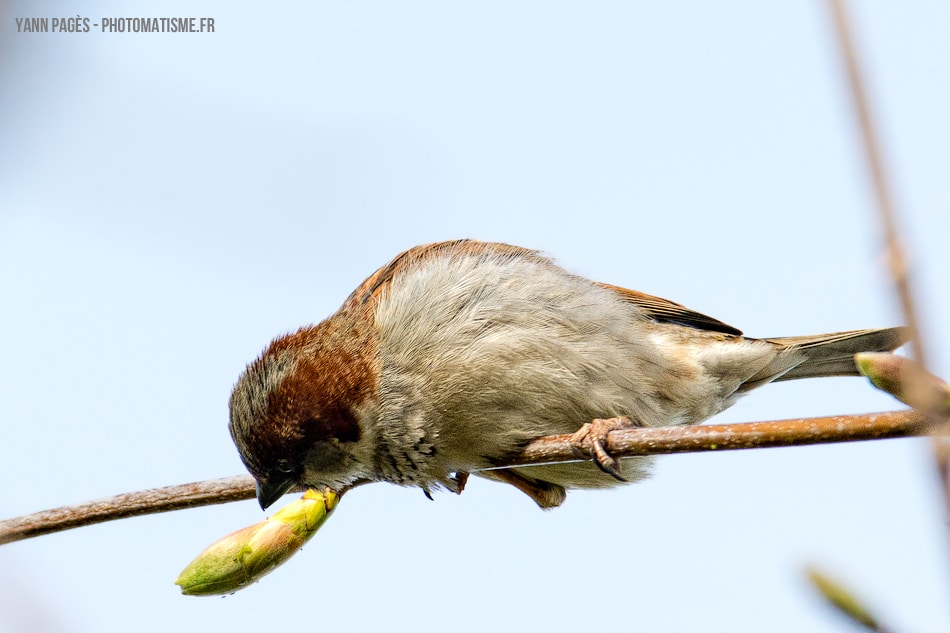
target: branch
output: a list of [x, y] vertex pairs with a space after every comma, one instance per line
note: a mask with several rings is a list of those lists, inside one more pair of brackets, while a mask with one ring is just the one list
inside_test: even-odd
[[255, 497], [255, 483], [250, 475], [237, 476], [128, 493], [75, 505], [52, 509], [0, 522], [0, 544], [118, 519], [250, 499]]
[[[873, 188], [879, 219], [884, 235], [892, 280], [908, 326], [914, 354], [919, 365], [905, 382], [907, 390], [921, 392], [914, 399], [922, 399], [925, 395], [924, 376], [927, 366], [923, 341], [910, 282], [907, 263], [898, 233], [895, 205], [891, 195], [888, 174], [879, 146], [874, 119], [869, 99], [865, 90], [860, 58], [852, 37], [849, 19], [843, 0], [828, 0], [845, 69], [862, 140], [869, 176]], [[950, 516], [950, 441], [945, 437], [934, 436], [933, 443], [935, 461], [944, 496], [945, 512]], [[950, 432], [950, 417], [943, 416], [943, 434]]]
[[[872, 414], [834, 416], [776, 421], [712, 425], [629, 429], [613, 431], [608, 435], [607, 450], [614, 458], [696, 452], [768, 448], [907, 437], [926, 433], [933, 424], [929, 417], [912, 410]], [[509, 467], [580, 461], [572, 451], [569, 434], [540, 438], [530, 443], [516, 459], [498, 467]]]
[[925, 353], [909, 279], [907, 262], [899, 239], [895, 210], [887, 174], [876, 132], [876, 127], [869, 99], [865, 90], [860, 58], [851, 35], [850, 24], [843, 0], [829, 0], [841, 54], [844, 64], [862, 140], [870, 180], [873, 188], [879, 219], [884, 235], [891, 275], [909, 330], [915, 358], [922, 368], [926, 368]]
[[[932, 425], [929, 417], [912, 410], [886, 413], [705, 426], [648, 428], [612, 431], [608, 436], [607, 447], [614, 457], [625, 457], [692, 452], [747, 449], [844, 442], [913, 436], [927, 433]], [[0, 544], [112, 520], [255, 498], [254, 483], [250, 476], [245, 475], [128, 493], [95, 501], [40, 512], [0, 522]], [[497, 468], [579, 461], [572, 449], [568, 434], [540, 438], [527, 445], [518, 458]]]

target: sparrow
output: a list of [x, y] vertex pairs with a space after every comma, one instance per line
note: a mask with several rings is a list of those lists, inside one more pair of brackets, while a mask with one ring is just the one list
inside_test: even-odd
[[[649, 457], [614, 459], [603, 449], [607, 432], [616, 428], [697, 424], [724, 410], [749, 391], [770, 382], [802, 378], [859, 375], [851, 357], [859, 351], [892, 351], [906, 340], [905, 328], [870, 329], [800, 337], [749, 339], [737, 328], [668, 300], [570, 274], [538, 251], [500, 243], [458, 240], [418, 246], [402, 253], [363, 282], [330, 318], [275, 339], [238, 379], [230, 399], [230, 433], [243, 462], [256, 481], [257, 499], [264, 510], [292, 488], [328, 488], [340, 492], [353, 484], [378, 481], [418, 487], [426, 493], [442, 488], [460, 493], [469, 473], [515, 486], [545, 509], [562, 504], [568, 489], [602, 488], [642, 479], [649, 474]], [[556, 434], [573, 434], [572, 441], [591, 452], [593, 461], [483, 471], [510, 459], [535, 438]]]

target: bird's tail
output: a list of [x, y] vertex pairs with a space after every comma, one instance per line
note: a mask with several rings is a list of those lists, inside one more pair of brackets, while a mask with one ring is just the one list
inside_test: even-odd
[[804, 360], [774, 380], [777, 381], [813, 377], [842, 376], [860, 376], [853, 359], [853, 355], [862, 352], [879, 352], [892, 351], [905, 343], [910, 335], [907, 327], [895, 327], [893, 328], [869, 329], [809, 336], [776, 338], [764, 340], [787, 349], [793, 356], [804, 356]]

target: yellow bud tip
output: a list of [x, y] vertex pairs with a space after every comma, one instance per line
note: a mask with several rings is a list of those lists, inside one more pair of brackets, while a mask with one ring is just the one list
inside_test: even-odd
[[339, 495], [329, 490], [321, 492], [310, 490], [300, 499], [291, 503], [263, 522], [237, 530], [214, 543], [203, 551], [183, 570], [175, 581], [184, 595], [218, 595], [232, 593], [255, 582], [290, 558], [322, 525], [339, 502]]

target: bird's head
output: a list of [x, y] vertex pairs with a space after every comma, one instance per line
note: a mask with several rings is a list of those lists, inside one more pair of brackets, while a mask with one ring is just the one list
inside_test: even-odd
[[[297, 487], [327, 487], [339, 491], [349, 484], [370, 474], [359, 454], [360, 441], [364, 434], [358, 419], [358, 410], [372, 395], [375, 383], [372, 364], [366, 360], [365, 350], [354, 343], [342, 346], [332, 345], [333, 327], [325, 323], [276, 339], [257, 360], [248, 366], [234, 387], [230, 401], [230, 433], [243, 462], [256, 481], [257, 499], [264, 510], [284, 494]], [[356, 349], [358, 353], [347, 352], [347, 347]]]

